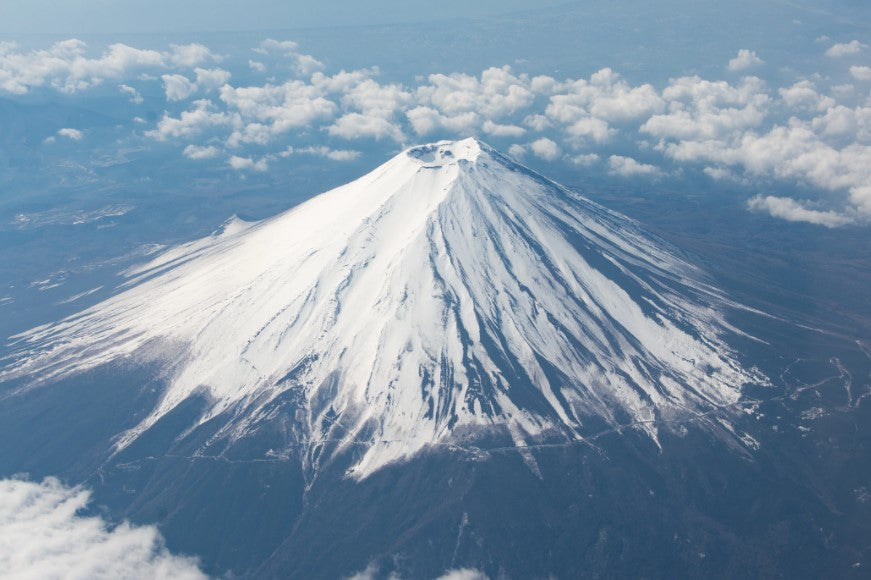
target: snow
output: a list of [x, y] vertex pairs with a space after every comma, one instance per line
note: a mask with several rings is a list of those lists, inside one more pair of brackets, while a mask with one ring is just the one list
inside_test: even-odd
[[228, 418], [221, 436], [240, 437], [270, 418], [269, 405], [290, 388], [305, 394], [301, 430], [311, 450], [338, 441], [337, 451], [360, 445], [363, 450], [352, 474], [361, 479], [393, 461], [406, 459], [433, 445], [457, 443], [458, 435], [503, 428], [519, 445], [547, 436], [582, 439], [588, 419], [595, 416], [617, 427], [630, 421], [656, 438], [656, 420], [704, 413], [739, 401], [742, 384], [758, 379], [738, 363], [723, 339], [731, 328], [722, 320], [724, 299], [701, 272], [631, 221], [533, 173], [475, 139], [410, 148], [358, 180], [318, 196], [276, 217], [251, 224], [234, 217], [212, 236], [168, 250], [132, 272], [121, 293], [70, 318], [20, 334], [21, 359], [0, 376], [39, 376], [43, 382], [133, 355], [158, 341], [173, 375], [159, 404], [137, 427], [118, 438], [121, 450], [205, 384], [212, 404], [200, 422], [225, 413]]

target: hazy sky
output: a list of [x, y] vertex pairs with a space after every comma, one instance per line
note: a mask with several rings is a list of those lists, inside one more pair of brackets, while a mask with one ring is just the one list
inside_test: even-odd
[[131, 0], [3, 0], [0, 4], [0, 32], [8, 34], [51, 33], [102, 33], [180, 31], [257, 30], [359, 24], [384, 24], [464, 17], [476, 17], [561, 4], [566, 0], [440, 0], [436, 2], [420, 0], [330, 0], [326, 2], [309, 0], [154, 0], [147, 2]]

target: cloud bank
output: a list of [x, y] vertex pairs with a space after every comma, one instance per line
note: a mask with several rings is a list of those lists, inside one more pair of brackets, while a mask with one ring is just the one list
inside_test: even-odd
[[801, 75], [785, 86], [775, 87], [748, 72], [765, 64], [752, 48], [742, 48], [724, 66], [739, 77], [727, 80], [678, 75], [660, 86], [632, 83], [607, 66], [583, 78], [531, 75], [507, 66], [486, 68], [478, 74], [445, 72], [419, 77], [409, 83], [381, 81], [379, 68], [328, 71], [326, 65], [289, 40], [266, 39], [252, 49], [257, 58], [247, 63], [252, 72], [273, 74], [263, 82], [234, 83], [231, 72], [214, 66], [222, 58], [201, 44], [171, 45], [164, 51], [144, 50], [120, 44], [109, 45], [100, 56], [88, 56], [86, 44], [74, 39], [56, 43], [47, 49], [23, 52], [13, 43], [0, 43], [0, 92], [23, 94], [38, 86], [69, 93], [90, 89], [111, 78], [131, 103], [142, 104], [142, 83], [161, 83], [166, 102], [164, 112], [143, 132], [147, 138], [175, 146], [184, 157], [200, 162], [212, 159], [237, 171], [266, 172], [271, 161], [295, 152], [343, 162], [359, 157], [357, 150], [341, 144], [361, 140], [399, 147], [426, 140], [477, 135], [494, 140], [518, 158], [528, 155], [547, 161], [588, 167], [605, 158], [611, 175], [651, 178], [692, 169], [711, 179], [738, 179], [750, 188], [773, 180], [816, 188], [818, 199], [805, 200], [755, 201], [747, 206], [780, 218], [833, 226], [871, 223], [871, 98], [863, 84], [871, 80], [871, 66], [857, 62], [868, 47], [856, 39], [828, 47], [831, 66], [840, 70], [841, 85], [821, 74]]
[[113, 579], [118, 578], [169, 578], [190, 580], [206, 578], [193, 559], [174, 555], [168, 552], [158, 531], [154, 526], [135, 527], [127, 523], [112, 527], [100, 518], [79, 515], [89, 502], [91, 493], [80, 488], [68, 488], [52, 477], [40, 483], [14, 479], [0, 481], [0, 569], [5, 577], [22, 579], [63, 578]]
[[95, 87], [109, 80], [129, 79], [144, 71], [152, 71], [173, 67], [192, 68], [204, 63], [220, 61], [219, 57], [201, 44], [170, 45], [170, 49], [162, 52], [135, 48], [121, 43], [110, 44], [98, 57], [89, 57], [87, 43], [77, 39], [69, 39], [55, 43], [47, 49], [21, 52], [15, 42], [0, 42], [0, 91], [20, 95], [41, 87], [49, 87], [65, 93], [73, 93]]

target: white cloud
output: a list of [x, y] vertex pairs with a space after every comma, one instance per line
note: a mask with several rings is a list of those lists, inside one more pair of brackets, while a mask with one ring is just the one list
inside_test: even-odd
[[220, 62], [223, 57], [216, 55], [208, 48], [201, 44], [194, 43], [185, 45], [170, 44], [171, 51], [168, 57], [169, 62], [176, 66], [188, 68], [192, 68], [208, 62]]
[[[794, 180], [848, 200], [844, 214], [861, 221], [871, 214], [871, 101], [850, 83], [826, 88], [823, 75], [811, 75], [789, 86], [769, 88], [764, 81], [751, 75], [729, 82], [691, 76], [672, 79], [663, 87], [629, 83], [609, 67], [582, 79], [517, 74], [509, 67], [489, 68], [478, 74], [432, 74], [407, 84], [378, 82], [378, 68], [343, 71], [330, 75], [321, 72], [322, 62], [301, 53], [296, 42], [267, 39], [254, 50], [264, 58], [248, 62], [253, 71], [271, 70], [278, 77], [260, 86], [232, 86], [230, 72], [203, 63], [221, 60], [203, 45], [172, 46], [168, 52], [149, 51], [118, 44], [107, 47], [100, 56], [89, 57], [84, 42], [69, 39], [43, 51], [22, 51], [13, 43], [0, 44], [0, 90], [24, 92], [40, 85], [73, 92], [113, 78], [161, 78], [168, 100], [188, 99], [202, 92], [218, 90], [218, 99], [194, 101], [185, 112], [164, 115], [146, 135], [157, 140], [181, 140], [187, 158], [221, 155], [219, 139], [236, 153], [234, 165], [242, 169], [264, 168], [271, 156], [240, 149], [251, 144], [266, 148], [279, 141], [284, 149], [288, 133], [324, 134], [345, 139], [367, 138], [405, 143], [407, 136], [457, 137], [480, 134], [526, 141], [511, 147], [512, 156], [531, 154], [554, 161], [566, 154], [565, 161], [583, 166], [600, 162], [603, 151], [594, 147], [620, 138], [621, 148], [634, 140], [640, 149], [660, 154], [673, 163], [699, 163], [712, 178]], [[604, 155], [613, 174], [661, 175], [661, 168], [637, 162], [630, 151], [627, 157]], [[295, 152], [337, 160], [356, 158], [356, 151], [313, 147]], [[763, 64], [754, 52], [743, 48], [729, 64], [734, 71]], [[865, 48], [860, 41], [833, 46], [828, 52], [837, 55], [852, 54]], [[855, 81], [871, 80], [871, 67], [857, 65], [848, 68]], [[136, 103], [143, 96], [130, 84], [119, 84], [119, 90]], [[309, 78], [281, 79], [295, 76], [291, 69]], [[805, 203], [807, 211], [821, 211]]]
[[867, 66], [851, 66], [849, 70], [852, 77], [858, 80], [865, 81], [871, 80], [871, 67]]
[[338, 109], [337, 105], [324, 97], [320, 88], [295, 80], [279, 85], [268, 84], [263, 86], [235, 87], [224, 85], [220, 90], [220, 98], [228, 107], [238, 110], [239, 114], [247, 120], [256, 121], [268, 125], [273, 135], [280, 134], [296, 128], [307, 126], [315, 122], [332, 118]]
[[266, 158], [262, 158], [256, 161], [249, 157], [234, 156], [229, 157], [228, 163], [230, 167], [236, 170], [249, 170], [259, 172], [264, 172], [268, 170], [268, 161]]
[[91, 85], [98, 84], [105, 78], [120, 78], [137, 69], [163, 66], [164, 60], [164, 55], [156, 51], [139, 49], [122, 44], [114, 44], [110, 45], [104, 55], [97, 59], [87, 59], [82, 57], [85, 46], [83, 42], [80, 49], [75, 50], [75, 57], [70, 60], [70, 75], [64, 88], [68, 88], [74, 85], [78, 88], [86, 88]]
[[273, 133], [269, 125], [261, 123], [253, 122], [235, 129], [226, 141], [227, 146], [233, 148], [237, 148], [246, 144], [255, 144], [263, 146], [267, 145], [273, 137]]
[[605, 68], [596, 72], [587, 80], [568, 81], [565, 86], [568, 92], [552, 96], [546, 112], [549, 117], [568, 125], [578, 119], [591, 117], [610, 122], [622, 122], [642, 118], [663, 109], [665, 103], [652, 86], [645, 84], [634, 87], [629, 84], [610, 68]]
[[[475, 569], [467, 568], [459, 568], [446, 571], [435, 580], [489, 580], [489, 577], [483, 572]], [[383, 577], [374, 563], [370, 563], [365, 570], [356, 573], [348, 577], [347, 580], [372, 580]], [[399, 577], [395, 575], [389, 575], [390, 580]]]
[[356, 573], [348, 577], [347, 580], [375, 580], [376, 576], [378, 572], [377, 568], [374, 563], [370, 563], [365, 570]]
[[82, 140], [84, 136], [83, 132], [77, 129], [71, 128], [63, 128], [58, 130], [57, 134], [62, 137], [77, 141]]
[[600, 158], [599, 154], [593, 153], [586, 154], [581, 154], [573, 156], [569, 159], [573, 164], [587, 167], [599, 162]]
[[835, 44], [825, 51], [826, 56], [835, 58], [840, 57], [857, 54], [868, 46], [856, 40], [851, 41], [846, 43], [839, 43]]
[[552, 161], [558, 158], [561, 152], [557, 143], [550, 139], [546, 138], [541, 138], [531, 143], [530, 148], [535, 156], [548, 161]]
[[296, 57], [296, 62], [295, 66], [298, 73], [305, 76], [311, 76], [314, 72], [322, 70], [324, 68], [324, 64], [310, 55], [305, 54], [301, 54]]
[[642, 176], [655, 177], [661, 175], [662, 171], [655, 166], [648, 164], [641, 163], [630, 157], [611, 155], [608, 160], [610, 173], [625, 177], [633, 177]]
[[753, 51], [746, 49], [740, 49], [737, 56], [729, 61], [728, 68], [731, 71], [742, 71], [763, 65], [764, 61], [756, 55], [755, 51]]
[[760, 125], [766, 119], [771, 100], [765, 91], [765, 85], [759, 78], [746, 77], [736, 86], [723, 81], [711, 82], [695, 76], [672, 79], [662, 94], [667, 103], [668, 112], [651, 116], [640, 126], [640, 131], [661, 139], [721, 139], [744, 132]]
[[231, 72], [218, 68], [206, 69], [198, 68], [193, 69], [196, 76], [196, 84], [199, 90], [210, 90], [218, 88], [225, 84], [231, 79]]
[[96, 86], [108, 79], [120, 79], [144, 68], [163, 67], [165, 62], [165, 54], [151, 50], [141, 50], [122, 44], [111, 44], [98, 59], [86, 57], [87, 45], [76, 38], [55, 43], [48, 50], [37, 50], [26, 53], [8, 49], [0, 53], [0, 90], [15, 94], [24, 94], [36, 87], [49, 86], [60, 91], [70, 93]]
[[[820, 94], [812, 82], [805, 80], [779, 90], [780, 102], [775, 102], [767, 94], [764, 82], [748, 76], [737, 85], [705, 81], [695, 76], [671, 81], [662, 94], [668, 102], [669, 113], [650, 117], [640, 128], [640, 132], [657, 138], [654, 148], [678, 163], [699, 162], [710, 164], [705, 171], [713, 177], [732, 176], [732, 170], [741, 169], [745, 177], [758, 177], [797, 181], [834, 193], [847, 192], [847, 206], [838, 218], [805, 205], [769, 204], [772, 214], [784, 218], [801, 215], [806, 222], [837, 224], [847, 214], [853, 220], [868, 220], [871, 216], [871, 107], [850, 108], [838, 104], [834, 98]], [[771, 124], [768, 113], [773, 109], [781, 117], [789, 117], [784, 124]]]
[[447, 116], [440, 113], [434, 108], [420, 106], [407, 111], [406, 116], [412, 128], [416, 134], [423, 136], [439, 130], [446, 130], [456, 134], [467, 134], [472, 133], [479, 122], [479, 117], [477, 113], [471, 111], [451, 116]]
[[805, 222], [832, 228], [848, 225], [854, 221], [851, 217], [832, 211], [822, 211], [808, 208], [805, 204], [788, 197], [757, 196], [747, 201], [748, 209], [765, 212], [775, 217], [795, 222]]
[[481, 571], [474, 569], [462, 568], [447, 571], [440, 576], [437, 580], [488, 580], [488, 576]]
[[[228, 127], [232, 132], [227, 138], [227, 145], [234, 148], [251, 143], [267, 145], [278, 136], [292, 130], [309, 126], [333, 119], [339, 107], [324, 95], [330, 79], [321, 75], [316, 85], [297, 80], [288, 81], [279, 85], [268, 84], [261, 86], [235, 87], [229, 84], [230, 73], [221, 69], [194, 69], [197, 81], [192, 83], [184, 77], [178, 78], [167, 76], [164, 82], [177, 84], [178, 88], [168, 84], [168, 96], [179, 98], [192, 90], [216, 88], [220, 85], [219, 98], [226, 110], [221, 112], [210, 101], [197, 101], [193, 110], [185, 112], [177, 119], [165, 114], [155, 130], [145, 133], [151, 137], [162, 140], [181, 137], [188, 138], [209, 128]], [[365, 126], [359, 119], [352, 117], [338, 124], [332, 133], [344, 136], [369, 133], [401, 139], [401, 132], [387, 121], [375, 119]]]
[[0, 91], [15, 94], [27, 94], [31, 89], [46, 86], [65, 93], [70, 93], [95, 87], [110, 79], [121, 80], [141, 77], [152, 78], [150, 72], [171, 67], [190, 68], [207, 61], [217, 61], [221, 59], [205, 47], [197, 44], [185, 45], [170, 45], [171, 51], [142, 50], [120, 43], [110, 44], [99, 57], [89, 58], [87, 43], [77, 39], [69, 39], [54, 43], [49, 49], [20, 52], [14, 43], [6, 43], [0, 53]]
[[369, 69], [359, 69], [351, 71], [347, 71], [343, 70], [333, 75], [329, 76], [321, 72], [317, 72], [313, 74], [310, 80], [311, 85], [323, 93], [340, 93], [344, 94], [352, 92], [354, 88], [375, 76], [379, 75], [379, 69], [377, 67]]
[[508, 150], [509, 155], [517, 159], [522, 159], [526, 154], [526, 149], [523, 145], [517, 144], [512, 144]]
[[495, 119], [512, 114], [530, 105], [535, 97], [529, 86], [529, 78], [525, 75], [514, 75], [509, 66], [500, 68], [489, 68], [482, 72], [480, 78], [462, 73], [448, 74], [433, 74], [428, 77], [429, 84], [418, 87], [416, 93], [416, 100], [422, 106], [434, 108], [447, 117], [455, 117], [470, 113], [478, 113], [487, 118]]
[[195, 160], [200, 160], [212, 158], [219, 154], [219, 150], [213, 146], [205, 146], [187, 145], [184, 150], [183, 153], [187, 158]]
[[623, 124], [648, 117], [652, 114], [663, 110], [665, 102], [651, 85], [645, 84], [634, 87], [629, 84], [610, 68], [605, 68], [593, 74], [588, 80], [569, 80], [561, 84], [557, 93], [551, 96], [545, 113], [554, 125], [561, 126], [566, 134], [575, 141], [602, 143], [607, 141], [617, 134], [617, 130], [611, 127], [611, 123]]
[[310, 76], [314, 73], [323, 69], [325, 65], [311, 55], [299, 53], [297, 43], [287, 40], [283, 41], [279, 41], [272, 39], [267, 39], [261, 42], [259, 48], [253, 49], [258, 53], [264, 55], [272, 55], [277, 54], [291, 61], [297, 73], [304, 76]]
[[166, 74], [161, 77], [163, 83], [167, 101], [175, 101], [187, 99], [192, 94], [196, 91], [196, 85], [185, 76], [178, 74]]
[[535, 131], [540, 132], [552, 127], [552, 124], [546, 115], [540, 114], [534, 114], [524, 117], [523, 124]]
[[579, 119], [565, 128], [565, 132], [572, 137], [579, 138], [596, 143], [603, 143], [609, 140], [612, 136], [616, 134], [616, 130], [610, 128], [607, 122], [601, 119], [590, 117]]
[[0, 568], [4, 576], [12, 578], [162, 578], [195, 579], [206, 578], [193, 559], [173, 555], [166, 548], [159, 532], [155, 526], [132, 526], [126, 522], [114, 527], [97, 517], [87, 517], [79, 514], [90, 502], [90, 493], [84, 489], [65, 487], [55, 478], [48, 478], [39, 483], [13, 479], [0, 481]]
[[223, 85], [228, 82], [231, 76], [229, 72], [219, 68], [211, 69], [195, 68], [194, 71], [197, 80], [193, 81], [183, 75], [177, 74], [166, 74], [161, 77], [163, 81], [167, 100], [172, 101], [177, 101], [186, 99], [197, 91], [203, 90], [207, 91], [215, 89]]
[[399, 127], [383, 117], [356, 113], [348, 113], [337, 119], [333, 125], [328, 128], [328, 132], [331, 136], [335, 136], [347, 139], [372, 138], [379, 140], [386, 138], [399, 142], [404, 142], [404, 137]]
[[355, 150], [333, 149], [326, 146], [310, 146], [306, 147], [290, 147], [281, 153], [282, 158], [297, 154], [311, 155], [328, 159], [335, 161], [351, 161], [359, 158], [361, 153]]
[[123, 93], [129, 95], [130, 102], [137, 104], [141, 104], [145, 101], [137, 89], [131, 86], [124, 84], [119, 84], [119, 90]]
[[835, 102], [833, 98], [819, 94], [814, 83], [808, 80], [804, 80], [794, 84], [790, 87], [782, 88], [778, 91], [786, 105], [794, 109], [799, 109], [803, 108], [807, 109], [824, 111], [834, 106]]
[[298, 44], [295, 42], [287, 40], [283, 41], [278, 41], [270, 38], [261, 42], [259, 48], [252, 49], [256, 52], [264, 55], [277, 52], [289, 56], [295, 54], [298, 48]]
[[707, 167], [702, 171], [707, 175], [712, 178], [718, 180], [733, 180], [736, 178], [733, 172], [728, 169], [721, 167]]
[[839, 105], [830, 108], [823, 114], [812, 119], [810, 125], [813, 130], [823, 137], [829, 137], [841, 140], [849, 139], [859, 143], [867, 144], [871, 143], [871, 106], [851, 108]]
[[144, 133], [149, 137], [162, 141], [173, 139], [188, 138], [195, 136], [211, 128], [226, 126], [238, 126], [240, 122], [238, 118], [223, 112], [216, 112], [212, 103], [207, 100], [193, 102], [194, 108], [184, 112], [177, 118], [164, 114], [163, 118], [159, 121], [155, 129]]
[[814, 130], [812, 124], [793, 119], [788, 126], [776, 126], [764, 134], [748, 132], [729, 140], [683, 141], [666, 145], [662, 149], [668, 156], [677, 161], [705, 161], [727, 166], [740, 166], [751, 175], [798, 180], [829, 191], [847, 190], [854, 210], [864, 216], [871, 216], [871, 146], [858, 143], [852, 143], [840, 149], [825, 142]]
[[483, 123], [482, 128], [484, 132], [495, 137], [521, 137], [526, 133], [525, 129], [516, 125], [504, 124], [498, 124], [488, 119]]
[[532, 78], [530, 82], [530, 88], [535, 94], [551, 95], [562, 89], [563, 85], [553, 77], [545, 75], [540, 75]]
[[381, 85], [372, 79], [366, 77], [358, 79], [355, 83], [340, 87], [343, 94], [342, 101], [343, 107], [356, 110], [370, 116], [378, 116], [388, 119], [392, 118], [397, 112], [408, 107], [412, 102], [413, 96], [400, 85], [396, 84]]

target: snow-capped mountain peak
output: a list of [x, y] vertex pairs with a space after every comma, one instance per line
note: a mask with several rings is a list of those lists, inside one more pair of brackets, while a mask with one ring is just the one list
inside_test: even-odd
[[468, 138], [460, 141], [448, 141], [414, 147], [408, 150], [407, 155], [411, 158], [416, 159], [426, 166], [437, 166], [457, 164], [462, 161], [473, 162], [478, 160], [479, 156], [493, 152], [491, 148], [474, 138]]
[[170, 250], [132, 272], [121, 293], [71, 318], [21, 334], [22, 358], [5, 376], [39, 375], [44, 381], [127, 357], [158, 353], [172, 371], [162, 400], [138, 426], [118, 438], [122, 449], [188, 398], [206, 388], [211, 403], [199, 422], [225, 417], [221, 437], [241, 438], [291, 411], [275, 402], [295, 392], [294, 445], [359, 453], [353, 471], [358, 478], [433, 445], [456, 444], [488, 434], [507, 435], [519, 444], [544, 438], [579, 440], [601, 425], [633, 425], [655, 437], [659, 421], [694, 415], [738, 401], [743, 383], [759, 378], [741, 367], [726, 344], [722, 298], [700, 271], [631, 221], [537, 175], [474, 139], [412, 147], [358, 180], [318, 196], [278, 216], [253, 224], [233, 219], [214, 235]]

